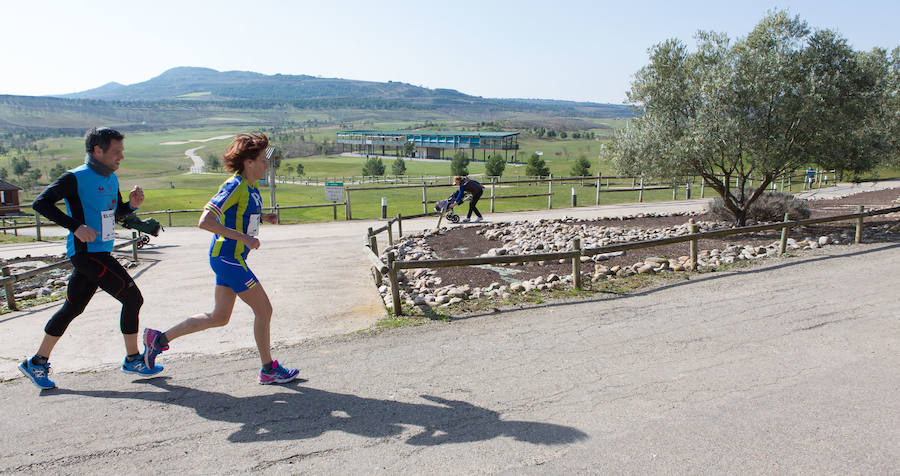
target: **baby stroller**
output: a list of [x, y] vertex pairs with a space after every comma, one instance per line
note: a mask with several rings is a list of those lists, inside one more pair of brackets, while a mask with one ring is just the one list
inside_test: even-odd
[[446, 215], [447, 219], [452, 223], [457, 223], [460, 221], [460, 217], [450, 208], [451, 199], [444, 199], [436, 202], [434, 210], [442, 214], [442, 216]]
[[[441, 200], [435, 203], [435, 211], [440, 212], [437, 228], [440, 228], [441, 221], [445, 215], [450, 222], [455, 224], [460, 222], [460, 218], [453, 210], [450, 206], [452, 203], [452, 197], [447, 199]], [[463, 200], [463, 202], [471, 200], [471, 195], [467, 194], [466, 195]]]
[[122, 218], [119, 223], [126, 228], [136, 230], [141, 240], [137, 244], [137, 248], [142, 248], [145, 244], [149, 243], [150, 239], [149, 235], [158, 236], [159, 232], [163, 229], [157, 220], [153, 218], [149, 218], [146, 220], [142, 220], [133, 213]]

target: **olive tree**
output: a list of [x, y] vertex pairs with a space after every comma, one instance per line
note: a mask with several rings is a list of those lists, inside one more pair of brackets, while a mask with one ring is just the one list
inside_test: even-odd
[[[606, 153], [622, 173], [647, 176], [674, 182], [681, 176], [698, 175], [722, 197], [725, 207], [740, 225], [745, 224], [748, 210], [768, 186], [781, 175], [818, 160], [823, 161], [846, 155], [832, 150], [839, 146], [843, 152], [854, 147], [858, 153], [841, 166], [851, 171], [869, 166], [883, 152], [883, 126], [864, 127], [860, 124], [878, 123], [881, 112], [870, 99], [877, 96], [877, 68], [866, 68], [842, 38], [827, 30], [811, 32], [806, 23], [781, 11], [767, 14], [746, 37], [733, 44], [726, 34], [698, 31], [696, 52], [691, 52], [677, 39], [666, 40], [650, 49], [650, 63], [637, 72], [627, 98], [641, 113], [617, 134]], [[749, 187], [751, 179], [758, 187]]]

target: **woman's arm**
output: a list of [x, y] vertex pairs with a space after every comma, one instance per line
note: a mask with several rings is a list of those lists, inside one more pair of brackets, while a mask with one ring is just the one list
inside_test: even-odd
[[198, 226], [200, 228], [226, 238], [242, 242], [246, 246], [251, 249], [255, 249], [259, 248], [260, 244], [259, 240], [246, 234], [222, 225], [217, 219], [215, 213], [208, 209], [204, 209], [199, 221]]

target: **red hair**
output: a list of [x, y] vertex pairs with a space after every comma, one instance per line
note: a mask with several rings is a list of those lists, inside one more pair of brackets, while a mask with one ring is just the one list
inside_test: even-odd
[[237, 134], [223, 156], [223, 166], [228, 171], [234, 173], [243, 174], [245, 160], [254, 160], [261, 152], [267, 148], [269, 143], [266, 135], [260, 132]]

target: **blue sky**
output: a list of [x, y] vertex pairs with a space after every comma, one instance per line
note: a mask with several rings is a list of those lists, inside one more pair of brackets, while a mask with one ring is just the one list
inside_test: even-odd
[[668, 38], [678, 38], [692, 46], [697, 29], [726, 32], [732, 39], [746, 35], [768, 9], [785, 9], [807, 21], [811, 27], [836, 29], [857, 49], [900, 46], [900, 1], [845, 2], [796, 0], [764, 2], [650, 1], [431, 1], [290, 1], [282, 0], [230, 1], [119, 1], [98, 3], [96, 9], [86, 6], [94, 2], [0, 1], [3, 24], [0, 28], [0, 94], [43, 95], [82, 91], [113, 81], [128, 84], [144, 81], [174, 66], [200, 66], [223, 70], [237, 70], [380, 81], [395, 80], [431, 88], [451, 88], [476, 96], [561, 99], [622, 103], [635, 71], [647, 62], [647, 48]]

